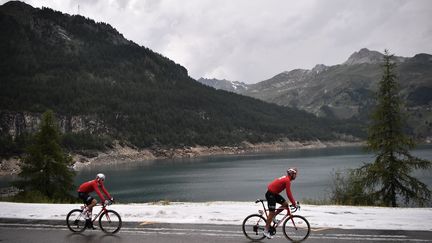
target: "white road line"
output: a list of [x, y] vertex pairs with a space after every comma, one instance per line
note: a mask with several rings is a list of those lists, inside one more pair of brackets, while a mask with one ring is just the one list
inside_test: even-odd
[[13, 223], [0, 223], [0, 227], [3, 226], [12, 226], [23, 227], [27, 227], [31, 228], [31, 227], [35, 228], [38, 227], [55, 228], [61, 228], [68, 227], [65, 225], [57, 225], [39, 224], [31, 224]]
[[348, 240], [367, 241], [381, 241], [400, 242], [431, 242], [430, 240], [422, 239], [411, 239], [407, 238], [403, 239], [399, 238], [390, 238], [370, 237], [341, 237], [333, 236], [335, 237], [319, 236], [309, 236], [309, 238], [316, 239], [321, 239], [340, 240]]
[[140, 228], [134, 227], [136, 228], [127, 228], [130, 229], [142, 230], [157, 231], [164, 231], [162, 230], [169, 231], [180, 231], [197, 232], [195, 231], [201, 232], [199, 231], [206, 232], [216, 232], [225, 233], [223, 232], [232, 233], [236, 233], [241, 232], [240, 230], [236, 231], [222, 230], [204, 229], [200, 229], [182, 228]]
[[334, 228], [326, 227], [324, 228], [311, 228], [311, 231], [314, 232], [324, 231], [325, 230], [332, 229]]
[[242, 234], [224, 234], [206, 233], [199, 233], [181, 232], [158, 232], [140, 231], [130, 231], [121, 229], [120, 233], [121, 232], [137, 234], [152, 235], [159, 235], [157, 234], [164, 235], [189, 235], [208, 236], [227, 237], [244, 237], [244, 235]]
[[350, 237], [372, 237], [393, 238], [407, 238], [407, 236], [405, 235], [376, 235], [358, 234], [350, 234], [340, 233], [342, 234], [334, 233], [330, 233], [326, 234], [313, 234], [316, 235], [335, 236]]

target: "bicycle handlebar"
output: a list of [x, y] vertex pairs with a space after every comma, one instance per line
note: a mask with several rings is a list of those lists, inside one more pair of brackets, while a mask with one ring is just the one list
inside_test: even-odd
[[296, 203], [297, 207], [292, 206], [294, 205], [289, 205], [290, 208], [292, 213], [296, 212], [296, 211], [300, 210], [301, 206], [300, 208], [300, 203], [297, 201]]
[[114, 204], [114, 201], [108, 200], [110, 202], [107, 203], [103, 202], [99, 202], [94, 206], [106, 206], [104, 207]]

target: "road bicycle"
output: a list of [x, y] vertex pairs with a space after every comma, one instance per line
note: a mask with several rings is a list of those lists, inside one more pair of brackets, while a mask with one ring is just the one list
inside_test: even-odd
[[[114, 234], [118, 232], [122, 225], [122, 221], [120, 216], [117, 212], [113, 210], [109, 210], [105, 207], [109, 206], [105, 204], [98, 204], [95, 206], [102, 206], [100, 212], [94, 216], [91, 220], [92, 223], [98, 219], [100, 229], [106, 233], [110, 234]], [[73, 232], [83, 232], [87, 228], [85, 214], [83, 211], [86, 206], [86, 204], [79, 209], [73, 209], [67, 214], [66, 221], [68, 228]]]
[[[303, 216], [297, 215], [293, 215], [292, 213], [296, 212], [300, 207], [297, 208], [290, 205], [290, 207], [281, 207], [277, 210], [284, 210], [277, 215], [284, 215], [280, 220], [273, 221], [270, 227], [269, 231], [271, 235], [275, 235], [277, 227], [282, 224], [282, 230], [285, 236], [289, 241], [294, 242], [299, 242], [303, 241], [309, 237], [310, 231], [310, 225], [308, 221]], [[268, 210], [264, 204], [265, 200], [259, 199], [254, 203], [261, 203], [263, 207], [263, 210], [259, 210], [259, 214], [252, 214], [246, 217], [243, 222], [242, 227], [243, 232], [245, 236], [249, 239], [253, 241], [259, 241], [266, 238], [263, 234], [266, 224], [266, 220], [268, 217]]]

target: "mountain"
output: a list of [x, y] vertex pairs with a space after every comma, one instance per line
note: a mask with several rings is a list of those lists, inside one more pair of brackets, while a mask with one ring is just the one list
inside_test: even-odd
[[[354, 53], [342, 64], [350, 65], [361, 64], [365, 63], [372, 64], [378, 64], [382, 63], [383, 58], [383, 54], [377, 51], [368, 50], [367, 48], [363, 48], [359, 51]], [[402, 62], [406, 61], [407, 58], [403, 57], [395, 56], [394, 59], [397, 62]]]
[[[327, 66], [318, 63], [312, 70], [297, 69], [280, 73], [269, 79], [254, 84], [250, 84], [242, 91], [229, 89], [234, 92], [284, 106], [301, 109], [321, 117], [326, 117], [334, 120], [347, 119], [364, 124], [368, 123], [370, 112], [375, 104], [375, 94], [377, 90], [377, 86], [382, 74], [381, 66], [383, 54], [379, 52], [364, 48], [354, 53], [341, 65]], [[421, 53], [409, 58], [396, 56], [392, 59], [397, 65], [397, 73], [400, 84], [402, 98], [406, 101], [406, 110], [409, 129], [414, 136], [421, 140], [432, 140], [432, 58], [430, 54]], [[210, 85], [214, 87], [224, 87], [216, 82]]]
[[[322, 117], [326, 117], [334, 119], [351, 119], [367, 124], [370, 113], [375, 104], [374, 96], [377, 90], [377, 86], [382, 74], [381, 66], [383, 54], [364, 48], [350, 56], [347, 61], [340, 65], [329, 66], [319, 65], [310, 70], [297, 69], [287, 72], [283, 72], [267, 80], [248, 86], [248, 89], [240, 94], [253, 97], [280, 105], [301, 109]], [[397, 74], [400, 85], [402, 98], [406, 101], [409, 129], [418, 139], [425, 139], [432, 136], [432, 56], [428, 54], [418, 54], [413, 57], [395, 57], [394, 60], [397, 65]]]
[[237, 93], [241, 93], [247, 91], [248, 87], [248, 85], [242, 82], [225, 80], [211, 79], [201, 78], [197, 80], [197, 81], [203, 84], [214, 88], [217, 89], [233, 92]]
[[359, 51], [352, 54], [343, 64], [350, 65], [361, 64], [365, 63], [370, 64], [378, 64], [382, 62], [383, 54], [377, 51], [373, 51], [366, 49], [368, 48], [364, 48]]
[[360, 108], [364, 105], [370, 105], [373, 101], [373, 90], [378, 82], [374, 82], [374, 78], [380, 76], [380, 69], [379, 65], [363, 63], [364, 64], [337, 65], [329, 67], [322, 65], [318, 65], [310, 70], [299, 69], [281, 73], [269, 79], [250, 86], [248, 91], [242, 94], [254, 97], [284, 106], [296, 107], [307, 111], [319, 116], [328, 116], [346, 119], [360, 113]]
[[63, 132], [67, 134], [70, 147], [88, 147], [93, 143], [117, 140], [139, 147], [160, 146], [229, 145], [238, 144], [244, 141], [255, 143], [287, 138], [293, 140], [334, 139], [351, 129], [336, 124], [296, 109], [271, 104], [252, 98], [208, 87], [189, 77], [186, 69], [163, 56], [124, 38], [122, 34], [106, 23], [99, 23], [79, 15], [69, 15], [47, 8], [39, 9], [18, 1], [12, 1], [0, 6], [0, 131], [0, 143], [4, 144], [36, 129], [42, 112], [50, 109], [55, 112]]

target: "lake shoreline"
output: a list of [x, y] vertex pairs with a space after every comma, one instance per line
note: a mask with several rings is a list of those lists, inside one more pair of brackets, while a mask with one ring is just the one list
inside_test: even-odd
[[[297, 149], [314, 149], [335, 147], [364, 146], [364, 141], [322, 141], [318, 140], [308, 141], [299, 141], [282, 140], [274, 142], [253, 144], [248, 142], [243, 142], [237, 146], [200, 146], [176, 148], [156, 147], [141, 149], [119, 144], [116, 140], [112, 149], [105, 151], [89, 151], [71, 154], [74, 162], [72, 168], [76, 171], [92, 166], [127, 163], [138, 161], [149, 161], [169, 159], [177, 159], [194, 158], [208, 156], [245, 154], [263, 152], [274, 152]], [[16, 175], [20, 173], [20, 158], [10, 158], [1, 160], [0, 169], [0, 176], [5, 176]]]
[[97, 156], [92, 157], [76, 154], [72, 157], [75, 162], [73, 168], [78, 171], [88, 166], [127, 163], [138, 161], [150, 161], [170, 159], [183, 159], [221, 155], [236, 155], [261, 152], [274, 152], [297, 149], [314, 149], [335, 147], [364, 146], [364, 142], [357, 141], [353, 142], [341, 141], [323, 141], [316, 140], [314, 141], [306, 141], [302, 142], [296, 141], [280, 141], [268, 143], [263, 143], [253, 144], [246, 142], [241, 143], [240, 145], [231, 147], [227, 146], [213, 146], [209, 147], [205, 146], [200, 146], [177, 148], [153, 148], [139, 149], [126, 146], [122, 146], [117, 143], [114, 146], [114, 148], [106, 152], [98, 152]]

